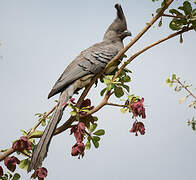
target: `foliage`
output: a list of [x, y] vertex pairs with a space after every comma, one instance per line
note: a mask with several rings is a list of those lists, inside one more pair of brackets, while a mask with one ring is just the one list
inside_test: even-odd
[[[182, 82], [180, 78], [181, 77], [177, 77], [176, 74], [173, 74], [171, 78], [167, 78], [166, 81], [165, 81], [168, 86], [169, 84], [169, 87], [174, 87], [174, 91], [177, 92], [181, 92], [179, 91], [185, 90], [186, 94], [186, 95], [179, 100], [180, 105], [181, 104], [189, 98], [190, 100], [191, 98], [191, 102], [188, 107], [196, 109], [196, 97], [190, 89], [192, 86], [192, 84], [189, 84], [185, 81]], [[188, 120], [187, 123], [189, 125], [191, 125], [192, 129], [195, 130], [196, 130], [195, 126], [196, 120], [195, 122], [194, 118], [193, 116], [192, 120]]]

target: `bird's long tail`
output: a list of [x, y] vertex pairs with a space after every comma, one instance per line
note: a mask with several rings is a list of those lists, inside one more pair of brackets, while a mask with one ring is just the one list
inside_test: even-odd
[[34, 148], [32, 155], [31, 161], [28, 167], [28, 169], [27, 171], [29, 172], [34, 169], [36, 170], [38, 168], [42, 166], [42, 163], [44, 159], [47, 155], [49, 145], [58, 123], [61, 119], [63, 114], [63, 111], [65, 107], [65, 104], [73, 94], [76, 88], [75, 87], [74, 83], [64, 90], [60, 96], [59, 101], [59, 103], [54, 113], [53, 114], [51, 119], [47, 125], [46, 129], [45, 129], [43, 134], [40, 140], [36, 146]]

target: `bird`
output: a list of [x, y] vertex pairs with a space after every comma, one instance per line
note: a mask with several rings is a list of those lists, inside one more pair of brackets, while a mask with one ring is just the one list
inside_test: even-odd
[[104, 35], [103, 41], [95, 44], [88, 48], [82, 51], [66, 68], [54, 85], [49, 94], [48, 97], [49, 98], [59, 93], [60, 93], [58, 104], [54, 112], [43, 133], [43, 134], [38, 143], [34, 148], [29, 166], [27, 171], [29, 172], [34, 169], [35, 170], [42, 166], [43, 161], [47, 155], [48, 149], [53, 135], [58, 124], [62, 117], [65, 106], [64, 105], [77, 91], [87, 86], [91, 81], [94, 76], [104, 69], [111, 59], [117, 55], [120, 50], [124, 48], [123, 41], [126, 37], [131, 36], [131, 32], [127, 28], [127, 24], [125, 16], [122, 8], [120, 4], [114, 4], [117, 12], [117, 16], [105, 32]]

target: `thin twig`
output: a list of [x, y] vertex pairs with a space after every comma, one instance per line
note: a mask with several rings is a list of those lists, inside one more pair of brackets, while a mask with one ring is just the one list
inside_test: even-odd
[[112, 103], [106, 103], [106, 105], [114, 106], [121, 107], [128, 107], [125, 105], [118, 104]]
[[[5, 152], [4, 152], [0, 154], [0, 161], [4, 160], [5, 158], [6, 157], [10, 155], [16, 151], [12, 148], [7, 149]], [[35, 131], [37, 127], [41, 124], [42, 120], [40, 121], [38, 121], [28, 133], [27, 137], [30, 138], [31, 134]], [[55, 106], [47, 113], [46, 112], [45, 118], [47, 118], [55, 109], [57, 105]]]
[[54, 106], [49, 112], [44, 115], [43, 119], [41, 119], [32, 127], [34, 128], [30, 128], [32, 129], [27, 133], [27, 137], [30, 138], [31, 135], [42, 122], [44, 118], [45, 120], [56, 108], [58, 104]]
[[189, 31], [193, 29], [193, 27], [189, 27], [185, 28], [182, 30], [175, 33], [169, 35], [149, 45], [144, 48], [136, 53], [127, 60], [119, 69], [114, 76], [113, 79], [114, 80], [118, 77], [123, 69], [132, 61], [138, 56], [149, 49], [167, 40], [172, 38], [185, 32]]
[[138, 41], [149, 28], [162, 16], [164, 12], [174, 0], [168, 0], [168, 1], [165, 5], [159, 12], [159, 13], [156, 14], [156, 17], [155, 15], [149, 23], [147, 23], [147, 24], [141, 32], [127, 45], [112, 59], [106, 67], [104, 71], [104, 73], [106, 69], [112, 65], [110, 64], [112, 64], [120, 59], [123, 54]]
[[183, 16], [176, 16], [168, 14], [163, 14], [162, 16], [175, 18], [186, 19], [186, 17], [182, 15]]
[[176, 80], [188, 93], [195, 99], [196, 99], [196, 96], [183, 84], [177, 77]]

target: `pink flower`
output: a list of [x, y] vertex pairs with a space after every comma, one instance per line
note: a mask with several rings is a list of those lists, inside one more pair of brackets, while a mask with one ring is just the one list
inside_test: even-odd
[[6, 157], [4, 161], [5, 166], [11, 171], [14, 172], [16, 168], [16, 164], [19, 164], [20, 162], [20, 160], [14, 156], [10, 157]]
[[74, 134], [74, 135], [76, 139], [77, 143], [81, 143], [83, 141], [84, 135], [85, 126], [83, 122], [79, 122], [78, 125], [74, 125], [72, 126], [70, 136], [73, 132]]
[[74, 156], [78, 156], [79, 154], [79, 159], [81, 154], [83, 158], [84, 154], [85, 147], [84, 143], [76, 143], [72, 148], [72, 150], [71, 155]]
[[38, 167], [32, 175], [31, 178], [35, 178], [33, 179], [38, 178], [38, 180], [44, 180], [44, 179], [47, 175], [47, 169], [43, 167], [39, 168]]
[[2, 177], [4, 173], [3, 174], [3, 169], [0, 165], [0, 177]]
[[21, 138], [20, 136], [20, 139], [14, 142], [12, 146], [13, 149], [19, 152], [23, 152], [25, 150], [31, 150], [32, 149], [31, 144], [31, 143], [27, 137], [26, 136], [22, 136]]
[[134, 135], [138, 136], [137, 132], [139, 131], [141, 135], [144, 135], [145, 133], [145, 127], [143, 123], [142, 122], [138, 122], [137, 119], [133, 124], [133, 125], [130, 131], [132, 133], [137, 133]]
[[140, 116], [138, 117], [142, 116], [142, 118], [146, 118], [145, 109], [143, 104], [144, 100], [144, 99], [143, 97], [140, 101], [140, 99], [130, 105], [131, 110], [132, 108], [133, 116], [135, 117]]

